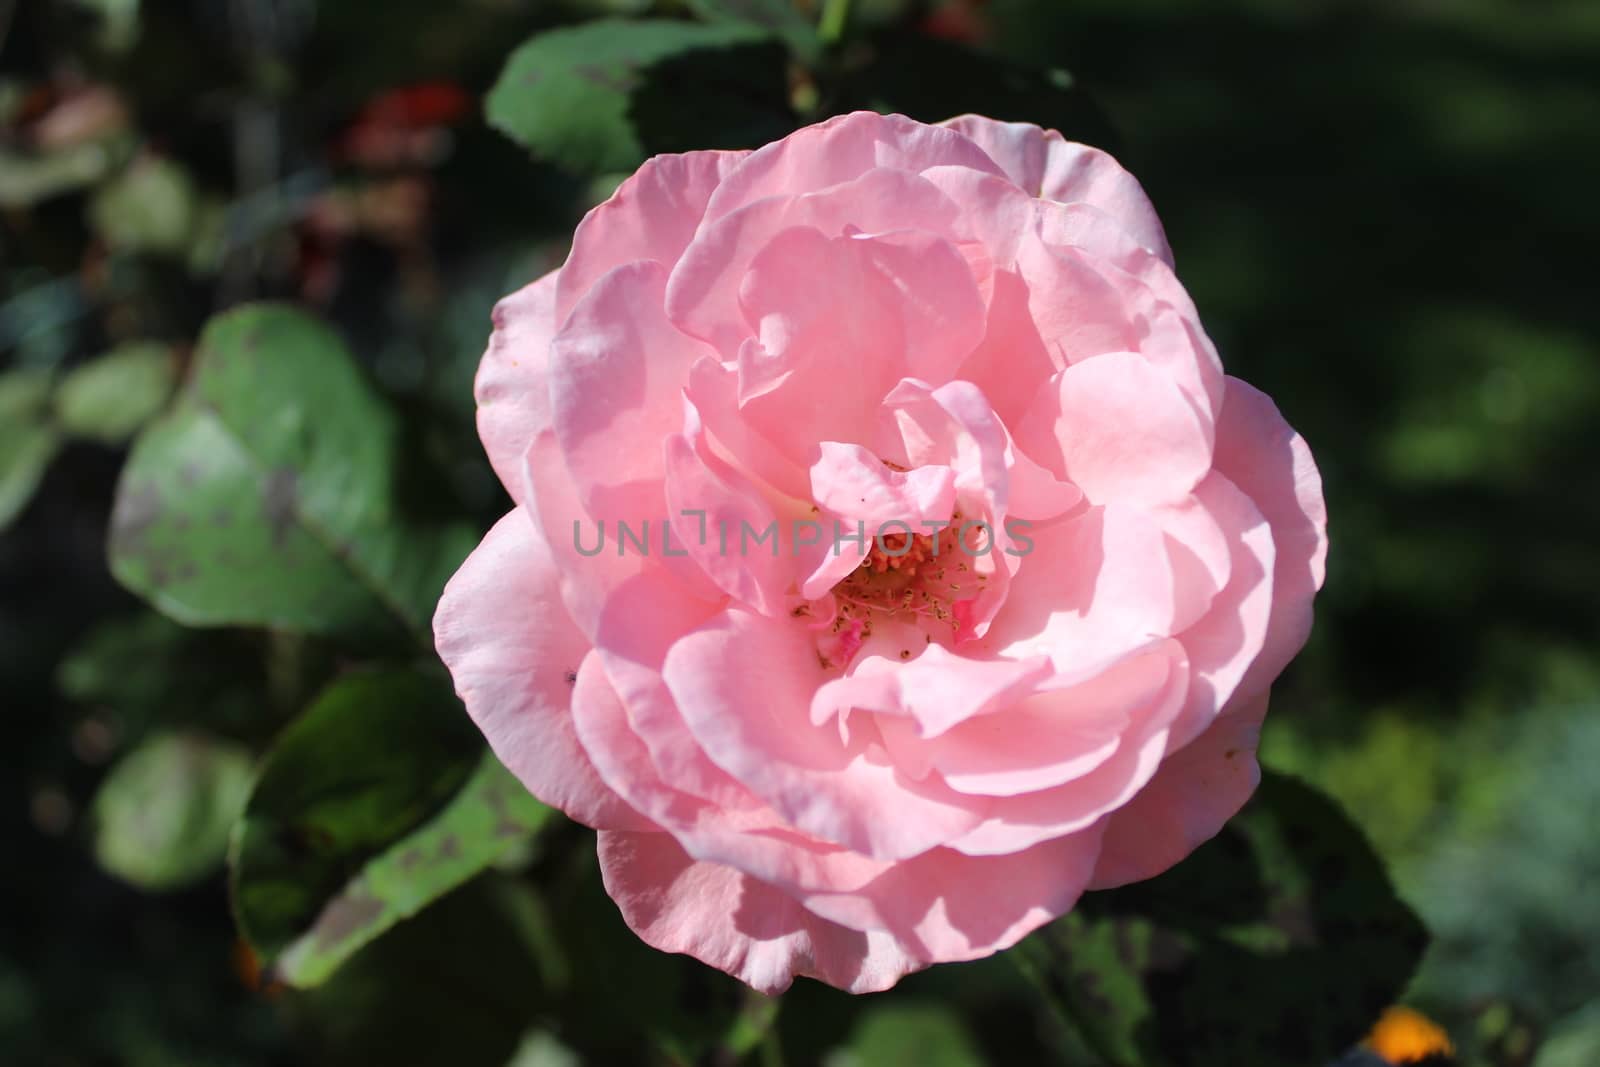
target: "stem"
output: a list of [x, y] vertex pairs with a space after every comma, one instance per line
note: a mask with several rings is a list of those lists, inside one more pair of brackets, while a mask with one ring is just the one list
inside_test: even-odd
[[818, 36], [824, 44], [830, 46], [838, 44], [842, 39], [849, 23], [852, 0], [825, 0], [818, 26]]

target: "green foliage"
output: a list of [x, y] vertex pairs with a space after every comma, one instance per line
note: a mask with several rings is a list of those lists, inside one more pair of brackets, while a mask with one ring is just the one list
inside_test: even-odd
[[846, 1048], [828, 1061], [836, 1067], [982, 1067], [985, 1062], [962, 1023], [938, 1003], [903, 1002], [869, 1009], [858, 1022]]
[[799, 57], [807, 61], [815, 61], [821, 49], [816, 27], [790, 0], [686, 0], [687, 7], [703, 20], [713, 23], [722, 22], [753, 27], [778, 37]]
[[602, 19], [537, 35], [512, 53], [485, 104], [489, 123], [534, 153], [575, 171], [593, 174], [631, 170], [650, 154], [682, 147], [662, 143], [662, 136], [701, 148], [746, 147], [773, 127], [783, 133], [784, 83], [781, 62], [773, 63], [763, 44], [770, 33], [743, 20], [702, 24], [675, 21]]
[[233, 897], [241, 930], [277, 977], [293, 985], [318, 985], [360, 947], [489, 866], [539, 828], [550, 815], [483, 749], [477, 734], [441, 681], [410, 672], [352, 674], [331, 685], [306, 713], [281, 734], [265, 761], [236, 832], [232, 858]]
[[167, 346], [152, 342], [134, 342], [119, 347], [75, 369], [64, 377], [55, 394], [56, 419], [66, 432], [112, 444], [126, 440], [161, 410], [173, 390], [175, 365], [173, 354]]
[[1380, 862], [1360, 832], [1333, 802], [1301, 782], [1269, 772], [1252, 802], [1222, 833], [1164, 876], [1123, 889], [1088, 895], [1071, 914], [1022, 944], [1018, 960], [1110, 1063], [1135, 1067], [1164, 1065], [1298, 1067], [1331, 1059], [1359, 1039], [1409, 982], [1427, 937], [1418, 921], [1394, 892]]
[[242, 746], [192, 733], [155, 735], [121, 759], [103, 782], [94, 800], [96, 858], [106, 870], [133, 885], [157, 891], [184, 887], [210, 875], [222, 865], [231, 828], [242, 809], [251, 774], [251, 755]]
[[52, 371], [44, 368], [23, 367], [0, 373], [0, 419], [8, 423], [20, 420], [35, 420], [43, 416], [48, 406], [54, 384]]
[[61, 444], [58, 433], [49, 425], [21, 420], [0, 423], [0, 529], [10, 524], [28, 504]]
[[[83, 0], [54, 11], [22, 4], [0, 34], [17, 69], [0, 82], [0, 361], [0, 426], [0, 668], [15, 728], [0, 752], [1, 819], [13, 853], [0, 910], [25, 917], [0, 943], [0, 1062], [401, 1065], [1054, 1063], [1103, 1066], [1078, 1029], [1125, 1063], [1326, 1064], [1357, 1033], [1410, 972], [1417, 930], [1337, 814], [1272, 778], [1253, 811], [1185, 864], [1150, 885], [1096, 895], [1020, 950], [1070, 1021], [1053, 1021], [1007, 956], [920, 972], [885, 996], [853, 997], [803, 980], [777, 1001], [634, 937], [601, 887], [590, 834], [540, 808], [484, 749], [445, 686], [406, 672], [347, 673], [373, 655], [426, 653], [428, 616], [444, 575], [507, 503], [472, 431], [472, 381], [495, 299], [559, 264], [576, 218], [647, 154], [763, 144], [806, 122], [865, 106], [936, 121], [967, 110], [1038, 123], [1117, 151], [1151, 193], [1228, 370], [1266, 389], [1311, 443], [1325, 478], [1337, 544], [1312, 646], [1278, 687], [1264, 751], [1346, 803], [1438, 936], [1405, 998], [1448, 1026], [1468, 1067], [1564, 1067], [1595, 1062], [1594, 789], [1596, 521], [1592, 413], [1600, 394], [1591, 262], [1597, 227], [1589, 130], [1600, 38], [1593, 0], [1555, 0], [1534, 13], [1486, 0], [1389, 8], [1231, 0], [1205, 8], [1170, 0], [562, 0], [558, 3], [330, 5], [206, 5], [203, 19], [133, 0]], [[280, 987], [264, 995], [228, 972], [236, 932], [214, 871], [220, 804], [246, 753], [269, 753], [250, 816], [238, 825], [240, 917]], [[429, 125], [394, 104], [425, 82], [472, 94], [503, 68], [488, 117]], [[119, 456], [111, 449], [142, 429], [115, 507], [113, 573], [167, 615], [137, 613], [103, 572], [104, 519]], [[293, 295], [307, 310], [249, 306], [212, 321], [170, 414], [179, 360], [211, 313], [256, 294]]]
[[106, 176], [114, 168], [117, 157], [113, 146], [97, 143], [86, 143], [38, 154], [26, 154], [0, 149], [0, 208], [19, 208], [89, 187]]
[[112, 248], [121, 251], [176, 255], [184, 253], [198, 223], [197, 192], [188, 173], [171, 161], [156, 156], [140, 160], [96, 191], [89, 208], [90, 222]]
[[327, 984], [306, 992], [289, 992], [287, 1008], [313, 1038], [319, 1067], [366, 1067], [376, 1064], [402, 1064], [408, 1067], [507, 1067], [521, 1037], [548, 1003], [536, 947], [517, 933], [516, 914], [529, 891], [515, 883], [491, 876], [479, 879], [446, 896], [421, 915], [362, 949]]
[[119, 485], [110, 538], [111, 565], [116, 578], [171, 616], [190, 625], [256, 625], [347, 637], [406, 631], [427, 646], [426, 624], [444, 582], [476, 540], [469, 525], [409, 524], [398, 499], [399, 429], [393, 414], [365, 384], [335, 333], [315, 320], [285, 307], [265, 305], [238, 309], [213, 319], [201, 337], [189, 388], [171, 413], [147, 428], [137, 441]]
[[0, 531], [16, 519], [31, 500], [46, 470], [62, 444], [59, 433], [48, 423], [46, 409], [53, 384], [51, 373], [40, 368], [20, 368], [0, 374]]
[[[1593, 771], [1600, 756], [1600, 720], [1592, 703], [1534, 711], [1525, 716], [1520, 737], [1500, 750], [1500, 760], [1524, 771], [1499, 789], [1493, 821], [1475, 832], [1450, 834], [1418, 877], [1419, 899], [1426, 900], [1437, 939], [1418, 986], [1421, 993], [1440, 1005], [1493, 1001], [1511, 1002], [1534, 1021], [1548, 1025], [1600, 995], [1600, 913], [1592, 907], [1574, 907], [1600, 879], [1600, 840], [1594, 832], [1594, 813], [1600, 810], [1600, 780]], [[1483, 921], [1486, 913], [1499, 917], [1493, 923]]]
[[1596, 1000], [1588, 1007], [1559, 1022], [1541, 1048], [1532, 1067], [1591, 1067], [1600, 1061], [1600, 1000]]

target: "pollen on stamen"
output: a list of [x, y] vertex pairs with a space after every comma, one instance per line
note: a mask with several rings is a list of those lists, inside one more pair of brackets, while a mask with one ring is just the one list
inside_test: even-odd
[[861, 635], [870, 635], [870, 621], [875, 616], [900, 617], [909, 621], [946, 624], [958, 632], [961, 625], [951, 606], [962, 597], [962, 587], [951, 579], [961, 573], [971, 573], [971, 568], [960, 560], [961, 547], [957, 530], [961, 517], [958, 512], [949, 525], [935, 533], [887, 532], [879, 537], [854, 571], [830, 590], [839, 611], [832, 631], [836, 633], [851, 620], [861, 619], [867, 624]]

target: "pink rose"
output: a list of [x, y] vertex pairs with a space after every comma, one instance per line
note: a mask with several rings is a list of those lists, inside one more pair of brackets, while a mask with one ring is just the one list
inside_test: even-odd
[[1082, 891], [1155, 876], [1218, 831], [1256, 786], [1255, 746], [1270, 683], [1304, 642], [1323, 573], [1325, 514], [1313, 458], [1265, 395], [1225, 374], [1176, 275], [1161, 226], [1138, 183], [1107, 155], [1035, 127], [966, 116], [938, 126], [862, 112], [807, 128], [753, 153], [707, 152], [653, 158], [580, 223], [566, 265], [501, 302], [476, 385], [481, 439], [517, 507], [495, 526], [446, 589], [435, 620], [437, 643], [469, 711], [501, 759], [540, 798], [597, 830], [604, 883], [633, 930], [658, 949], [690, 954], [771, 993], [802, 973], [854, 992], [881, 990], [928, 963], [985, 957], [1070, 909]]

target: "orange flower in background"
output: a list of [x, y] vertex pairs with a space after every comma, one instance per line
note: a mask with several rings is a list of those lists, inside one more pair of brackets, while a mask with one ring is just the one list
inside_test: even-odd
[[1452, 1056], [1455, 1050], [1447, 1033], [1434, 1022], [1414, 1010], [1401, 1006], [1393, 1006], [1384, 1013], [1367, 1038], [1366, 1046], [1391, 1064], [1400, 1065], [1419, 1063], [1434, 1056]]

